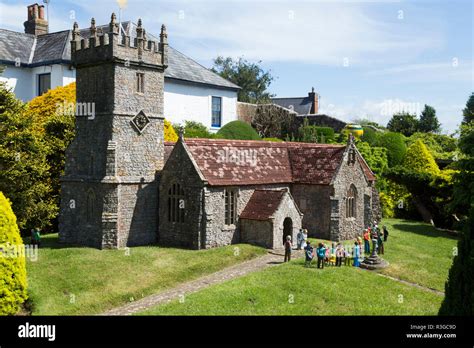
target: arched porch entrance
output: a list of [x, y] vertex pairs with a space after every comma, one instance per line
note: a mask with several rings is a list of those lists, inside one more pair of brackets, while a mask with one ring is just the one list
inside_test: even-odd
[[284, 244], [288, 235], [292, 236], [293, 228], [293, 222], [291, 218], [288, 217], [284, 219], [283, 226], [283, 231], [282, 240], [282, 244]]

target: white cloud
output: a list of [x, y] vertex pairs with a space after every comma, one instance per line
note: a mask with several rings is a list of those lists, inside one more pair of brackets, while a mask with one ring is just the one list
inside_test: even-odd
[[[342, 66], [345, 58], [353, 65], [407, 61], [428, 49], [443, 46], [443, 40], [435, 28], [423, 29], [423, 18], [419, 19], [415, 28], [406, 23], [402, 25], [396, 22], [389, 24], [378, 14], [370, 13], [364, 3], [311, 1], [237, 1], [227, 2], [207, 0], [201, 1], [130, 1], [124, 12], [124, 18], [135, 20], [141, 16], [148, 31], [157, 34], [161, 23], [166, 23], [168, 27], [170, 43], [177, 42], [197, 59], [208, 60], [219, 54], [233, 57], [244, 56], [248, 59], [270, 61], [287, 61], [320, 64], [334, 66]], [[96, 16], [96, 20], [108, 20], [111, 11], [117, 9], [116, 1], [102, 1], [92, 4], [88, 1], [76, 3], [91, 16]], [[398, 15], [394, 10], [393, 17]]]

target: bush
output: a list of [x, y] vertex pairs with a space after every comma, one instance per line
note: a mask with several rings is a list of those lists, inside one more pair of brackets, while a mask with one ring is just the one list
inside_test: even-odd
[[257, 132], [248, 124], [242, 121], [237, 120], [231, 122], [227, 124], [223, 127], [217, 132], [217, 136], [224, 139], [245, 140], [261, 140], [261, 139]]
[[5, 88], [5, 84], [0, 84], [0, 189], [10, 200], [21, 230], [28, 230], [36, 227], [43, 229], [50, 227], [53, 219], [57, 216], [58, 208], [55, 200], [51, 183], [50, 165], [48, 164], [47, 157], [49, 150], [39, 133], [34, 130], [32, 119], [25, 114], [26, 105], [17, 99], [13, 93]]
[[439, 174], [440, 170], [433, 157], [424, 144], [419, 138], [407, 150], [405, 158], [403, 162], [404, 167], [416, 172], [427, 172], [431, 174], [435, 175]]
[[372, 146], [374, 146], [379, 136], [379, 132], [375, 131], [374, 129], [370, 127], [364, 126], [363, 128], [364, 132], [363, 137], [362, 135], [361, 140], [367, 143]]
[[168, 142], [175, 142], [178, 140], [178, 136], [174, 128], [173, 127], [170, 122], [165, 119], [164, 122], [164, 140]]
[[264, 141], [277, 142], [283, 142], [283, 140], [277, 138], [273, 138], [271, 137], [269, 138], [265, 138], [261, 139]]
[[215, 137], [208, 129], [204, 124], [194, 121], [185, 121], [184, 125], [177, 124], [173, 125], [173, 128], [179, 131], [183, 131], [184, 133], [184, 137], [187, 138], [213, 138]]
[[418, 140], [422, 140], [435, 159], [452, 159], [456, 155], [457, 151], [457, 139], [450, 136], [438, 134], [430, 133], [423, 133], [417, 132], [408, 138], [407, 144], [410, 146]]
[[390, 132], [385, 132], [377, 139], [376, 146], [383, 147], [387, 149], [389, 167], [392, 167], [401, 164], [405, 156], [407, 148], [405, 142], [405, 138], [402, 134], [398, 133]]
[[15, 216], [8, 201], [2, 192], [0, 192], [0, 253], [4, 253], [0, 257], [0, 315], [15, 315], [19, 310], [21, 305], [27, 298], [27, 291], [26, 264], [23, 249], [23, 242], [20, 235]]
[[364, 158], [368, 165], [375, 174], [379, 176], [387, 169], [388, 165], [388, 160], [387, 149], [382, 147], [372, 147], [366, 142], [359, 141], [356, 145], [363, 158]]

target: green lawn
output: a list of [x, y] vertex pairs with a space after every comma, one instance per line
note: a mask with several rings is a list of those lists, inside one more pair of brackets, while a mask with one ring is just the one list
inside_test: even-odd
[[383, 257], [390, 262], [390, 266], [382, 271], [382, 273], [404, 280], [442, 291], [444, 291], [444, 287], [447, 276], [453, 260], [453, 250], [457, 245], [457, 240], [453, 237], [444, 232], [437, 230], [430, 225], [412, 221], [393, 219], [385, 219], [383, 223], [386, 225], [389, 231], [389, 239], [385, 246], [385, 254]]
[[90, 248], [63, 247], [57, 243], [57, 235], [48, 235], [43, 238], [37, 261], [28, 260], [27, 267], [30, 298], [33, 304], [33, 315], [74, 315], [97, 314], [139, 298], [173, 287], [180, 283], [206, 275], [240, 262], [265, 254], [264, 249], [248, 245], [235, 245], [215, 249], [198, 251], [154, 246], [130, 248], [128, 257], [125, 250], [98, 250]]
[[[327, 267], [323, 270], [303, 268], [303, 260], [295, 260], [290, 263], [274, 267], [214, 286], [186, 297], [184, 303], [177, 301], [156, 307], [139, 314], [150, 315], [436, 315], [443, 297], [427, 290], [421, 289], [382, 277], [376, 273], [348, 266], [339, 268]], [[442, 290], [452, 259], [452, 249], [456, 244], [456, 240], [442, 232], [438, 232], [429, 225], [405, 220], [388, 219], [383, 222], [389, 227], [390, 235], [384, 256], [390, 263], [390, 267], [382, 271], [387, 275], [437, 289]]]

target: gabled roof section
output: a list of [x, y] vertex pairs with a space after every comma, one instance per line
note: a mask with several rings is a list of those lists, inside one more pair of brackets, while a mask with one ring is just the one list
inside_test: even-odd
[[271, 99], [273, 103], [285, 108], [291, 110], [295, 112], [299, 115], [305, 115], [310, 114], [313, 102], [308, 96], [306, 97], [283, 98], [273, 98]]
[[281, 143], [275, 143], [258, 141], [225, 140], [221, 139], [186, 139], [185, 142], [196, 163], [209, 184], [218, 186], [223, 185], [241, 185], [283, 183], [291, 183], [292, 179], [289, 160], [286, 146]]
[[346, 147], [334, 145], [333, 146], [315, 147], [298, 147], [294, 146], [289, 148], [290, 161], [292, 166], [293, 178], [293, 183], [310, 184], [329, 185], [337, 170], [342, 160]]
[[[38, 36], [2, 29], [0, 29], [0, 63], [15, 65], [16, 58], [19, 58], [22, 66], [27, 67], [32, 67], [53, 64], [71, 64], [71, 52], [70, 43], [72, 36], [72, 30], [67, 30]], [[178, 82], [197, 84], [238, 91], [240, 87], [206, 68], [187, 56], [173, 48], [169, 46], [168, 55], [168, 67], [165, 71], [165, 78], [174, 80]], [[122, 22], [123, 28], [131, 38], [132, 46], [136, 37], [136, 24], [130, 21]], [[109, 33], [109, 25], [101, 25], [96, 27], [99, 33]], [[90, 34], [90, 30], [87, 28], [79, 30], [82, 38], [88, 38]], [[159, 38], [149, 33], [146, 33], [148, 40], [159, 41]]]
[[42, 35], [38, 36], [1, 29], [0, 30], [0, 62], [7, 64], [15, 64], [17, 58], [19, 59], [21, 66], [30, 67], [53, 64], [70, 63], [70, 47], [69, 43], [71, 38], [69, 30]]
[[[323, 185], [330, 185], [342, 161], [346, 146], [342, 145], [284, 142], [251, 141], [216, 139], [193, 139], [185, 139], [188, 152], [193, 158], [204, 179], [212, 186], [250, 185], [267, 184], [284, 184], [293, 183]], [[363, 159], [359, 158], [361, 164], [368, 181], [376, 179]], [[172, 143], [165, 143], [165, 158], [169, 155], [167, 147], [171, 148]]]
[[276, 212], [282, 201], [284, 197], [287, 192], [286, 190], [255, 190], [252, 195], [246, 206], [242, 212], [239, 217], [240, 219], [259, 220], [268, 220]]

